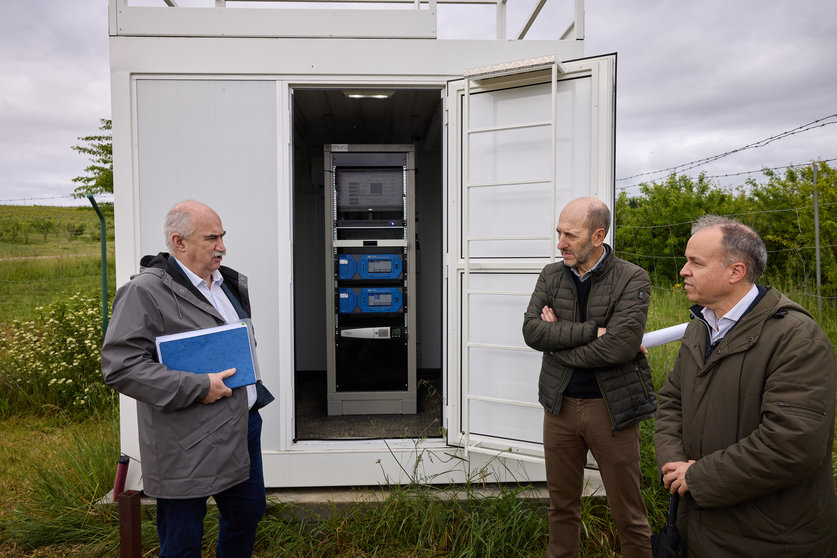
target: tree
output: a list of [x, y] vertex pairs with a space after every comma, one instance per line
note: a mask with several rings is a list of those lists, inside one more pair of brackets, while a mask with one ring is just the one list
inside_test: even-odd
[[615, 220], [615, 247], [619, 256], [647, 269], [653, 283], [659, 285], [674, 284], [680, 282], [679, 270], [685, 262], [684, 253], [686, 244], [691, 234], [691, 222], [706, 213], [723, 214], [735, 214], [743, 209], [741, 196], [724, 190], [711, 182], [703, 172], [696, 179], [683, 175], [672, 174], [663, 182], [643, 183], [640, 187], [640, 196], [630, 197], [622, 191], [617, 198], [614, 210]]
[[74, 197], [80, 198], [90, 194], [96, 194], [113, 193], [112, 137], [110, 133], [112, 123], [110, 119], [100, 119], [100, 125], [99, 130], [107, 134], [95, 135], [78, 138], [82, 143], [71, 148], [76, 151], [89, 156], [92, 162], [89, 166], [85, 168], [86, 175], [74, 178], [73, 182], [78, 184], [73, 193]]
[[[768, 266], [764, 274], [775, 281], [781, 280], [786, 288], [812, 289], [815, 283], [815, 235], [813, 193], [813, 170], [811, 166], [789, 167], [783, 175], [769, 170], [764, 171], [768, 179], [765, 184], [753, 187], [748, 195], [753, 216], [753, 226], [759, 231], [767, 246], [768, 252]], [[837, 170], [830, 168], [824, 161], [817, 161], [817, 170], [822, 280], [829, 293], [834, 293], [837, 286], [837, 188], [832, 187], [837, 181]]]
[[[680, 283], [679, 270], [685, 261], [683, 254], [695, 219], [706, 214], [728, 215], [754, 228], [763, 237], [768, 253], [767, 267], [760, 282], [785, 289], [811, 291], [815, 283], [815, 236], [813, 194], [813, 170], [810, 165], [789, 168], [782, 175], [766, 168], [763, 173], [767, 179], [764, 184], [748, 178], [745, 185], [729, 191], [714, 185], [702, 174], [695, 179], [682, 175], [671, 174], [664, 182], [641, 184], [639, 195], [633, 197], [622, 191], [617, 197], [614, 209], [615, 225], [615, 248], [618, 255], [643, 267], [648, 271], [654, 284], [662, 286]], [[837, 290], [837, 187], [837, 171], [822, 161], [817, 161], [818, 204], [823, 296], [833, 297]]]

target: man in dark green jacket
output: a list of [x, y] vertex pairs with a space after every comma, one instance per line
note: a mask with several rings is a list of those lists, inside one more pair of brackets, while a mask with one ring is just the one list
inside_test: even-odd
[[688, 558], [837, 557], [837, 506], [831, 456], [834, 432], [837, 368], [831, 342], [804, 309], [775, 290], [755, 285], [768, 260], [764, 244], [756, 231], [729, 219], [708, 215], [696, 222], [686, 249], [687, 262], [681, 270], [688, 299], [695, 303], [674, 367], [659, 394], [660, 407], [656, 420], [656, 455], [666, 488], [682, 497], [678, 520], [684, 556]]
[[624, 558], [650, 558], [650, 532], [640, 488], [641, 482], [638, 423], [654, 414], [656, 404], [650, 370], [639, 349], [646, 322], [650, 288], [648, 275], [643, 269], [615, 257], [611, 248], [604, 243], [611, 219], [607, 206], [595, 198], [581, 198], [568, 203], [561, 212], [556, 230], [563, 261], [547, 265], [541, 272], [524, 317], [523, 336], [528, 346], [544, 353], [539, 380], [539, 400], [545, 410], [543, 432], [547, 482], [550, 496], [548, 558], [575, 558], [578, 554], [580, 530], [580, 504], [587, 453], [590, 449], [599, 466], [613, 518], [618, 530]]

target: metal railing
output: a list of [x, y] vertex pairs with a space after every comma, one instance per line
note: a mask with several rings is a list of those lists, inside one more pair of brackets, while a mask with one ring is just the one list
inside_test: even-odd
[[[538, 0], [534, 6], [527, 8], [518, 19], [523, 22], [518, 31], [510, 35], [508, 31], [509, 17], [507, 0], [281, 0], [159, 0], [159, 6], [140, 5], [128, 0], [110, 0], [112, 19], [131, 18], [138, 12], [156, 11], [160, 8], [187, 8], [222, 9], [235, 6], [234, 12], [238, 12], [229, 29], [232, 36], [265, 36], [262, 26], [253, 23], [252, 34], [239, 30], [240, 26], [247, 28], [246, 22], [242, 23], [242, 12], [253, 12], [255, 17], [260, 17], [267, 7], [275, 8], [283, 4], [282, 9], [291, 13], [282, 15], [292, 17], [303, 12], [319, 11], [326, 18], [326, 12], [338, 10], [346, 11], [346, 8], [327, 7], [327, 5], [349, 5], [370, 11], [380, 10], [380, 5], [412, 5], [410, 12], [422, 12], [432, 15], [432, 33], [435, 34], [437, 27], [437, 5], [470, 5], [495, 6], [495, 39], [500, 40], [512, 39], [524, 40], [548, 1]], [[554, 38], [584, 40], [584, 0], [552, 0], [572, 4], [573, 17], [563, 33]], [[132, 25], [114, 25], [111, 35], [135, 35]], [[420, 25], [421, 34], [428, 33], [429, 27]], [[226, 16], [214, 15], [209, 18], [215, 21]], [[333, 32], [325, 31], [322, 36], [333, 36]], [[278, 27], [277, 36], [282, 36], [282, 27]], [[170, 27], [164, 27], [167, 34], [171, 34]], [[185, 36], [195, 34], [186, 29]], [[402, 12], [401, 17], [410, 17]], [[426, 37], [421, 38], [435, 38], [435, 35]]]

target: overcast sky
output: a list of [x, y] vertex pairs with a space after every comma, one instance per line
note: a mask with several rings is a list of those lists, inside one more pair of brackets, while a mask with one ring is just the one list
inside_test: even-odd
[[[697, 2], [666, 0], [586, 0], [586, 55], [618, 53], [617, 139], [617, 188], [629, 187], [642, 181], [663, 179], [669, 172], [653, 172], [675, 168], [693, 176], [703, 170], [721, 185], [738, 185], [749, 176], [761, 181], [761, 174], [722, 176], [756, 170], [837, 158], [837, 65], [832, 61], [837, 48], [837, 0], [704, 0]], [[70, 149], [78, 137], [96, 133], [100, 118], [110, 118], [107, 24], [107, 0], [4, 0], [0, 29], [0, 203], [66, 203], [88, 160]], [[694, 169], [683, 169], [691, 162], [712, 157], [792, 131], [818, 120], [816, 125], [755, 149], [748, 149]], [[553, 38], [556, 34], [549, 11], [569, 0], [550, 0], [530, 38]], [[458, 35], [468, 20], [439, 18], [440, 38]], [[515, 9], [533, 0], [509, 0], [512, 31], [520, 27]]]

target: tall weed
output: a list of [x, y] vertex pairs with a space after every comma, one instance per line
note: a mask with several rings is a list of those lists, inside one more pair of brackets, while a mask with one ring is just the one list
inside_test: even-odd
[[30, 450], [19, 465], [26, 473], [25, 481], [28, 485], [28, 499], [13, 502], [11, 509], [7, 509], [0, 524], [3, 539], [12, 540], [17, 547], [28, 549], [58, 547], [74, 549], [71, 555], [98, 556], [112, 556], [118, 554], [118, 513], [114, 507], [96, 503], [113, 487], [116, 462], [119, 454], [116, 415], [104, 419], [107, 427], [103, 428], [88, 421], [88, 427], [72, 434], [68, 444], [49, 454], [50, 459], [43, 459], [44, 451]]
[[0, 393], [0, 414], [28, 413], [41, 414], [60, 412], [72, 417], [85, 417], [94, 414], [108, 414], [116, 407], [117, 395], [103, 383], [100, 368], [100, 352], [102, 336], [100, 302], [96, 297], [78, 293], [67, 298], [36, 309], [36, 320], [23, 322], [14, 321], [0, 371], [0, 381], [4, 388]]

